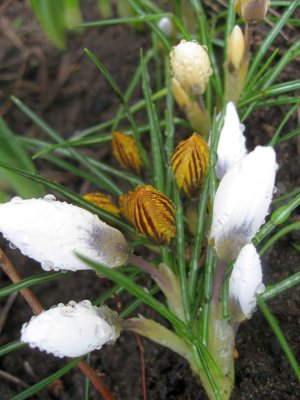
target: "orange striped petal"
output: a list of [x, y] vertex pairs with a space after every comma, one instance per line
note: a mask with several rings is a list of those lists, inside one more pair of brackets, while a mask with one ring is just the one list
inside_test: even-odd
[[198, 135], [195, 132], [191, 137], [186, 140], [180, 142], [176, 148], [171, 160], [172, 168], [178, 187], [184, 192], [187, 197], [191, 198], [196, 197], [199, 193], [200, 187], [204, 179], [208, 167], [209, 151], [207, 143]]
[[141, 170], [143, 165], [142, 160], [139, 153], [137, 145], [135, 141], [132, 137], [127, 135], [122, 132], [115, 131], [112, 135], [112, 142], [113, 154], [121, 166], [126, 170], [140, 175]]
[[174, 208], [171, 201], [162, 193], [149, 185], [144, 186], [139, 186], [133, 191], [125, 195], [120, 196], [120, 206], [122, 214], [133, 224], [140, 233], [160, 244], [168, 245], [172, 238], [176, 237], [175, 215]]
[[116, 216], [120, 215], [120, 210], [112, 201], [110, 197], [98, 192], [94, 192], [96, 193], [89, 193], [84, 195], [83, 198], [98, 207]]

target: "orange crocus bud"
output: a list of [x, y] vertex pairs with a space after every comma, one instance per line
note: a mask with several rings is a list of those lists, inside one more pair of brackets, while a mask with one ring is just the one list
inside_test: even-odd
[[187, 197], [192, 198], [197, 196], [201, 185], [204, 179], [208, 167], [209, 151], [207, 143], [198, 134], [194, 133], [191, 137], [186, 140], [180, 142], [177, 146], [171, 160], [172, 168], [176, 181], [178, 187], [184, 192]]
[[112, 142], [113, 154], [121, 166], [128, 171], [140, 175], [141, 170], [143, 165], [142, 161], [137, 145], [135, 141], [132, 137], [127, 135], [122, 132], [115, 131], [112, 135]]
[[161, 192], [155, 189], [150, 184], [145, 186], [139, 186], [133, 191], [120, 197], [120, 206], [122, 214], [134, 225], [139, 232], [156, 242], [163, 245], [169, 245], [171, 239], [176, 236], [175, 215], [174, 208], [171, 201]]
[[236, 0], [234, 5], [235, 9], [235, 10], [242, 19], [248, 22], [252, 22], [257, 21], [264, 19], [270, 6], [270, 0]]
[[96, 193], [89, 193], [84, 195], [83, 198], [91, 203], [96, 206], [116, 216], [120, 215], [120, 210], [112, 201], [110, 197], [98, 192], [94, 192]]

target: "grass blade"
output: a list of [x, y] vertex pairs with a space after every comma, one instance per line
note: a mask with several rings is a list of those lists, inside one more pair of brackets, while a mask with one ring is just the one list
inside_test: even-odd
[[142, 53], [141, 54], [142, 78], [142, 85], [145, 98], [150, 128], [151, 147], [151, 151], [153, 159], [153, 181], [154, 187], [163, 192], [164, 186], [163, 162], [162, 147], [162, 139], [160, 129], [158, 124], [158, 120], [155, 108], [151, 99], [151, 91], [149, 77], [145, 67], [145, 65]]
[[259, 296], [257, 301], [261, 311], [272, 329], [287, 358], [297, 377], [300, 383], [300, 369], [297, 363], [296, 359], [285, 338], [280, 328], [276, 319], [269, 310], [268, 306], [265, 303]]
[[11, 284], [5, 287], [0, 289], [0, 298], [3, 297], [7, 296], [22, 289], [30, 287], [39, 284], [50, 281], [55, 280], [62, 277], [70, 275], [70, 274], [59, 272], [49, 272], [28, 277], [15, 284]]
[[22, 170], [14, 168], [9, 165], [0, 162], [0, 166], [16, 173], [27, 178], [39, 183], [43, 184], [54, 191], [61, 194], [67, 199], [76, 204], [99, 216], [102, 219], [108, 223], [129, 233], [135, 234], [135, 230], [121, 219], [116, 217], [100, 208], [85, 200], [83, 198], [72, 191], [61, 185], [46, 179], [38, 175], [32, 174]]
[[83, 261], [101, 274], [105, 276], [113, 281], [118, 284], [119, 284], [129, 292], [160, 314], [174, 326], [185, 330], [185, 326], [183, 322], [170, 312], [167, 307], [150, 295], [140, 286], [131, 281], [131, 279], [127, 277], [123, 274], [117, 270], [108, 268], [89, 259], [78, 254], [78, 257]]
[[122, 103], [129, 122], [131, 126], [133, 131], [133, 135], [138, 147], [141, 156], [143, 161], [146, 168], [148, 168], [149, 164], [146, 152], [142, 145], [139, 132], [133, 117], [126, 100], [122, 92], [108, 71], [105, 67], [92, 52], [87, 49], [83, 49], [86, 54], [94, 63], [100, 71], [111, 86], [119, 98]]
[[293, 0], [290, 4], [284, 13], [273, 28], [268, 34], [262, 43], [259, 49], [254, 57], [249, 69], [247, 77], [247, 83], [255, 80], [254, 78], [261, 61], [275, 39], [289, 18], [296, 9], [299, 4], [299, 0]]

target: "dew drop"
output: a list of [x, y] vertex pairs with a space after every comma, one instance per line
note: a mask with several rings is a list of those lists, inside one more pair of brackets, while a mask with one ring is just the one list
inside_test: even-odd
[[47, 261], [42, 262], [41, 265], [44, 270], [49, 271], [55, 268], [53, 262], [47, 260]]
[[11, 242], [9, 242], [9, 247], [14, 250], [18, 247], [16, 246]]
[[47, 201], [56, 201], [56, 197], [55, 196], [51, 194], [46, 194], [48, 195], [45, 195], [43, 199]]
[[265, 290], [265, 285], [262, 283], [260, 283], [256, 289], [256, 293], [258, 294], [262, 294]]
[[12, 203], [17, 204], [22, 202], [24, 200], [21, 198], [22, 197], [16, 196], [12, 198], [11, 201]]

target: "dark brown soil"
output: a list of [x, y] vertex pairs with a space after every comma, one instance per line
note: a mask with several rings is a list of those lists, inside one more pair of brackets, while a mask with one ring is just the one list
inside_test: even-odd
[[[122, 88], [125, 88], [139, 60], [139, 47], [148, 48], [149, 36], [146, 31], [137, 33], [130, 27], [119, 26], [88, 30], [81, 34], [71, 36], [67, 50], [61, 53], [51, 47], [47, 42], [25, 3], [21, 1], [3, 1], [0, 5], [0, 26], [2, 30], [0, 38], [0, 111], [13, 130], [18, 133], [45, 138], [44, 134], [10, 103], [9, 94], [15, 94], [40, 115], [59, 132], [68, 138], [77, 131], [113, 117], [118, 107], [118, 101], [112, 90], [87, 57], [83, 55], [83, 48], [87, 47], [101, 59]], [[256, 312], [252, 319], [242, 325], [237, 335], [236, 344], [239, 356], [236, 362], [236, 385], [231, 399], [238, 400], [299, 399], [300, 386], [279, 344], [260, 311]], [[148, 400], [197, 400], [206, 399], [206, 395], [184, 360], [175, 354], [142, 338], [144, 349]], [[105, 385], [121, 400], [143, 399], [140, 356], [137, 341], [133, 335], [125, 333], [115, 345], [92, 354], [91, 364], [102, 375]], [[67, 361], [25, 347], [0, 359], [0, 400], [10, 399], [21, 391], [64, 366]], [[79, 301], [87, 298], [93, 301], [109, 286], [109, 282], [95, 278], [94, 272], [80, 272], [66, 276], [61, 280], [34, 287], [34, 292], [46, 308], [58, 303], [73, 300]], [[300, 362], [300, 286], [284, 293], [268, 303], [272, 312], [277, 319], [296, 357]], [[291, 244], [299, 240], [299, 235], [293, 233], [280, 240], [263, 259], [264, 281], [266, 285], [278, 282], [299, 270], [299, 254]], [[278, 161], [280, 166], [277, 185], [279, 195], [287, 193], [299, 185], [299, 161], [300, 143], [296, 139], [278, 147]], [[246, 122], [248, 146], [251, 148], [258, 144], [266, 144], [287, 110], [284, 106], [255, 112]], [[22, 323], [29, 320], [32, 312], [19, 294], [11, 307], [0, 338], [0, 346], [18, 338]], [[62, 379], [64, 388], [57, 397], [62, 400], [78, 400], [84, 397], [84, 376], [75, 368]], [[42, 272], [37, 264], [24, 258], [17, 250], [11, 250], [2, 239], [0, 243], [24, 277]], [[39, 166], [44, 176], [49, 176], [66, 185], [74, 185], [74, 179], [67, 174], [41, 162]], [[294, 79], [294, 73], [300, 66], [295, 64], [279, 79], [284, 80]], [[108, 157], [109, 147], [97, 147], [93, 151], [101, 158]], [[48, 400], [53, 398], [53, 392], [44, 389], [36, 398]], [[135, 314], [142, 313], [159, 320], [153, 311], [141, 307]], [[285, 128], [285, 133], [295, 128], [298, 121], [294, 117]], [[3, 370], [22, 381], [18, 384], [3, 376]], [[285, 50], [289, 44], [284, 37], [280, 37], [278, 42]], [[0, 271], [1, 287], [8, 285], [9, 281]], [[90, 400], [100, 398], [91, 386]], [[15, 30], [12, 25], [21, 19], [21, 28]], [[296, 33], [288, 29], [286, 33], [291, 40]], [[263, 28], [259, 29], [255, 40], [259, 42]], [[87, 12], [87, 17], [96, 15], [91, 7]], [[4, 309], [7, 299], [0, 299], [0, 306]], [[82, 189], [81, 183], [75, 180], [79, 193]], [[293, 221], [300, 217], [293, 215]], [[116, 308], [115, 301], [110, 302]]]

